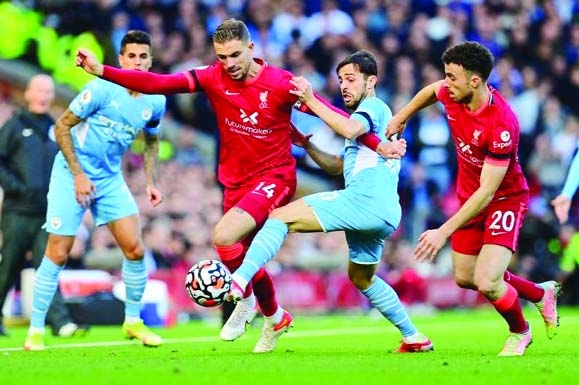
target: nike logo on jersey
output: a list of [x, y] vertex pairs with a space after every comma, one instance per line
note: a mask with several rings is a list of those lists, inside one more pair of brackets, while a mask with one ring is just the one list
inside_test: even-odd
[[494, 236], [505, 234], [508, 232], [505, 231], [493, 231], [492, 230], [491, 235]]
[[22, 136], [25, 137], [29, 137], [33, 135], [34, 131], [32, 128], [24, 128], [22, 131]]
[[232, 91], [227, 90], [226, 89], [225, 94], [229, 96], [239, 95], [241, 93], [236, 92], [232, 92]]
[[456, 119], [447, 114], [447, 119], [450, 121], [456, 121]]

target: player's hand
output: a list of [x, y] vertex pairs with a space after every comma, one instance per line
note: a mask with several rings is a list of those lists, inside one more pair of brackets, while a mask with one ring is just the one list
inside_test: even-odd
[[381, 142], [376, 149], [376, 152], [383, 157], [387, 159], [401, 159], [405, 155], [407, 147], [407, 143], [405, 139], [401, 138], [402, 139], [395, 139], [395, 137], [392, 141], [388, 142]]
[[288, 91], [292, 94], [298, 97], [302, 102], [306, 103], [314, 97], [314, 94], [310, 82], [306, 79], [301, 76], [299, 77], [294, 77], [290, 80], [290, 84], [296, 89]]
[[310, 138], [314, 135], [312, 134], [305, 134], [300, 131], [294, 124], [290, 122], [290, 136], [293, 144], [299, 147], [304, 148], [306, 147], [309, 142]]
[[442, 249], [446, 242], [448, 237], [442, 230], [438, 229], [431, 230], [427, 230], [420, 235], [418, 244], [415, 249], [414, 252], [415, 259], [420, 262], [428, 261], [433, 262], [435, 259], [439, 251]]
[[565, 224], [568, 220], [568, 215], [571, 205], [571, 200], [567, 197], [562, 195], [558, 195], [555, 199], [551, 200], [551, 204], [554, 208], [555, 214], [558, 219], [560, 224]]
[[89, 208], [94, 201], [96, 191], [96, 187], [88, 177], [83, 172], [74, 176], [74, 184], [76, 201], [85, 208]]
[[148, 185], [146, 188], [146, 193], [149, 200], [154, 207], [158, 206], [159, 204], [163, 202], [164, 198], [164, 197], [160, 190], [153, 186]]
[[407, 121], [407, 119], [403, 117], [399, 114], [395, 114], [389, 122], [387, 126], [386, 138], [390, 139], [395, 136], [399, 137], [403, 134]]
[[101, 76], [103, 73], [103, 65], [98, 61], [93, 53], [89, 50], [81, 48], [77, 50], [75, 61], [77, 66], [78, 66], [85, 70], [86, 72], [96, 76]]

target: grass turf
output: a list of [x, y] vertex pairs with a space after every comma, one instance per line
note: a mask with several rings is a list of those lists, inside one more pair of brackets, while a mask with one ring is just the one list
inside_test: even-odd
[[251, 350], [259, 336], [261, 324], [259, 320], [243, 337], [232, 343], [219, 341], [219, 324], [197, 321], [158, 331], [165, 339], [165, 344], [158, 348], [144, 348], [137, 342], [120, 339], [120, 327], [93, 327], [86, 337], [72, 339], [46, 338], [48, 349], [42, 352], [25, 352], [20, 349], [26, 332], [25, 328], [10, 328], [11, 337], [0, 338], [0, 383], [20, 385], [33, 384], [104, 384], [108, 385], [123, 384], [270, 384], [274, 385], [339, 384], [433, 384], [442, 385], [465, 384], [494, 384], [554, 385], [574, 383], [579, 376], [578, 349], [575, 341], [579, 340], [579, 308], [560, 309], [562, 324], [554, 340], [547, 340], [541, 319], [533, 307], [524, 309], [533, 329], [534, 342], [523, 357], [496, 357], [506, 337], [506, 324], [491, 308], [441, 312], [431, 316], [412, 316], [417, 327], [431, 338], [435, 346], [435, 352], [416, 354], [394, 354], [400, 339], [395, 328], [382, 318], [365, 315], [296, 316], [294, 329], [280, 338], [277, 350], [270, 354], [252, 354]]

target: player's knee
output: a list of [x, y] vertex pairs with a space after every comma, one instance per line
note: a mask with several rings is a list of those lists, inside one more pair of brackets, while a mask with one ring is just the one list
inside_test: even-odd
[[143, 259], [145, 251], [144, 246], [142, 242], [139, 241], [122, 250], [125, 256], [128, 260], [135, 261]]
[[72, 243], [67, 240], [49, 240], [45, 251], [45, 255], [54, 263], [60, 266], [65, 265], [68, 259], [68, 254]]
[[213, 235], [213, 239], [214, 245], [219, 246], [227, 246], [235, 244], [238, 241], [237, 236], [232, 230], [224, 226], [219, 226], [218, 224], [215, 228]]
[[476, 291], [476, 285], [469, 279], [461, 277], [455, 277], [455, 281], [457, 285], [458, 286], [465, 289], [475, 289]]
[[497, 286], [491, 282], [489, 281], [483, 281], [477, 285], [478, 290], [483, 296], [488, 297], [495, 297], [495, 294], [498, 290]]
[[358, 290], [366, 290], [371, 285], [372, 281], [372, 276], [369, 276], [363, 272], [357, 271], [351, 269], [348, 271], [348, 275], [350, 280]]
[[213, 234], [213, 241], [215, 246], [229, 246], [234, 244], [240, 241], [240, 237], [239, 232], [232, 224], [222, 220], [218, 222], [214, 229]]
[[64, 249], [59, 249], [53, 248], [51, 251], [46, 253], [46, 256], [54, 263], [60, 266], [62, 266], [66, 264], [68, 258], [68, 254], [66, 250]]

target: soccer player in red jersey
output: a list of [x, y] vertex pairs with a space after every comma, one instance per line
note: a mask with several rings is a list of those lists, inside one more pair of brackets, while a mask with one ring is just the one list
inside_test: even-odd
[[[254, 45], [244, 22], [229, 18], [217, 28], [212, 37], [217, 60], [211, 65], [176, 74], [158, 74], [141, 71], [125, 71], [100, 64], [89, 50], [79, 50], [76, 61], [85, 71], [139, 92], [150, 94], [164, 94], [205, 92], [216, 114], [219, 133], [220, 149], [218, 171], [218, 179], [224, 187], [223, 217], [219, 220], [214, 231], [215, 248], [222, 261], [233, 272], [240, 266], [253, 237], [273, 209], [289, 202], [296, 190], [296, 162], [291, 153], [291, 137], [290, 116], [298, 98], [290, 93], [292, 73], [268, 65], [264, 61], [253, 56]], [[265, 269], [260, 269], [248, 287], [243, 300], [238, 302], [234, 311], [219, 333], [222, 339], [232, 341], [240, 337], [254, 317], [258, 304], [266, 320], [257, 346], [275, 346], [264, 340], [274, 338], [273, 330], [288, 329], [292, 323], [292, 315], [278, 305], [272, 281]], [[368, 135], [358, 140], [376, 151], [380, 141], [375, 135]], [[304, 104], [299, 110], [308, 112]]]
[[433, 260], [450, 236], [455, 280], [460, 287], [477, 290], [489, 300], [509, 325], [510, 333], [499, 356], [518, 356], [523, 354], [532, 340], [531, 330], [522, 313], [519, 296], [536, 304], [544, 319], [548, 337], [552, 337], [558, 324], [556, 304], [559, 285], [553, 281], [537, 284], [525, 280], [506, 271], [515, 250], [528, 203], [528, 186], [518, 161], [519, 123], [513, 111], [500, 93], [486, 83], [493, 66], [493, 56], [487, 48], [477, 42], [464, 42], [447, 49], [442, 56], [445, 73], [445, 79], [426, 86], [405, 106], [393, 117], [388, 126], [388, 136], [402, 133], [409, 118], [420, 110], [438, 101], [444, 105], [450, 130], [455, 144], [458, 162], [457, 192], [461, 205], [460, 209], [437, 229], [428, 230], [421, 234], [414, 252], [418, 261]]

